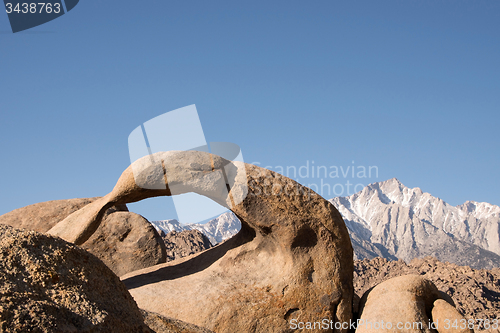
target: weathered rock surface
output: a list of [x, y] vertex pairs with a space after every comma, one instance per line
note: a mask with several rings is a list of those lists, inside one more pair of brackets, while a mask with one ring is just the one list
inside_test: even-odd
[[[134, 213], [130, 213], [125, 205], [116, 205], [108, 208], [103, 215], [103, 220], [96, 232], [81, 246], [99, 258], [119, 276], [129, 272], [151, 266], [166, 261], [166, 254], [163, 241], [154, 228], [145, 218]], [[0, 216], [0, 224], [5, 224], [20, 228], [42, 232], [46, 232], [58, 223], [74, 212], [75, 212], [100, 198], [84, 198], [80, 199], [58, 200], [39, 203], [21, 208]]]
[[340, 214], [330, 203], [313, 192], [290, 179], [263, 168], [238, 162], [233, 163], [211, 154], [193, 151], [157, 153], [134, 162], [121, 176], [112, 192], [71, 215], [48, 231], [78, 244], [85, 242], [99, 226], [103, 211], [112, 205], [138, 201], [149, 197], [194, 192], [208, 197], [232, 210], [242, 223], [241, 231], [234, 237], [220, 245], [196, 255], [145, 269], [127, 275], [122, 278], [141, 308], [221, 332], [289, 332], [289, 320], [296, 318], [313, 321], [319, 318], [328, 318], [335, 321], [349, 321], [352, 316], [352, 275], [353, 267], [352, 248], [347, 230]]
[[2, 332], [151, 332], [143, 322], [143, 318], [135, 302], [117, 276], [97, 258], [80, 248], [62, 240], [36, 232], [18, 230], [6, 225], [0, 225], [0, 251], [1, 255], [0, 266], [0, 327]]
[[[447, 332], [450, 330], [444, 330], [445, 322], [447, 318], [452, 324], [454, 320], [465, 320], [453, 306], [440, 303], [442, 295], [432, 282], [417, 275], [403, 275], [383, 282], [366, 292], [360, 300], [360, 317], [356, 333], [377, 332], [436, 332], [428, 323], [434, 323], [440, 332]], [[468, 333], [473, 331], [465, 329], [456, 332]], [[433, 305], [438, 300], [436, 309]]]
[[197, 253], [208, 249], [212, 247], [212, 245], [208, 238], [198, 230], [184, 230], [186, 231], [179, 232], [173, 231], [167, 234], [162, 236], [165, 243], [167, 257], [167, 261], [171, 261]]
[[[499, 319], [500, 307], [500, 269], [496, 268], [489, 270], [482, 269], [478, 270], [465, 266], [459, 266], [454, 264], [441, 262], [431, 256], [423, 259], [414, 259], [408, 264], [401, 260], [397, 261], [388, 261], [382, 258], [377, 258], [370, 260], [354, 261], [354, 286], [357, 295], [361, 296], [369, 289], [393, 277], [410, 274], [417, 274], [433, 282], [440, 291], [444, 292], [451, 297], [458, 311], [467, 319], [475, 320], [476, 327], [480, 323], [479, 319], [487, 319], [491, 321]], [[483, 323], [480, 328], [485, 328]]]

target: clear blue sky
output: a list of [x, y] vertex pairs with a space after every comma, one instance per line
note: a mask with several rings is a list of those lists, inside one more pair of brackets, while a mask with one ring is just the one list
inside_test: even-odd
[[[379, 177], [363, 178], [323, 178], [328, 184], [370, 183], [396, 177], [409, 187], [418, 187], [454, 205], [470, 200], [500, 204], [499, 154], [500, 90], [500, 1], [175, 1], [106, 1], [82, 0], [72, 11], [58, 19], [30, 30], [12, 35], [6, 14], [0, 14], [0, 118], [1, 122], [0, 213], [41, 201], [103, 195], [110, 191], [121, 173], [130, 164], [126, 139], [131, 131], [142, 123], [165, 112], [195, 103], [208, 141], [226, 141], [240, 144], [246, 162], [259, 162], [261, 166], [301, 166], [314, 162], [316, 166], [377, 166]], [[130, 207], [152, 220], [174, 217], [165, 197]], [[303, 184], [320, 183], [321, 178], [299, 178]]]

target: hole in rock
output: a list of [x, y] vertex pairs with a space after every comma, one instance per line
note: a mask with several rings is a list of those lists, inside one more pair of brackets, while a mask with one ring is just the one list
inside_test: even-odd
[[308, 279], [312, 284], [314, 281], [313, 275], [315, 271], [314, 270], [313, 268], [309, 273], [308, 275]]
[[313, 229], [306, 225], [305, 225], [300, 229], [298, 230], [296, 235], [293, 241], [291, 246], [292, 248], [303, 247], [303, 248], [312, 247], [316, 245], [318, 240], [316, 234]]
[[[129, 211], [142, 215], [155, 227], [159, 234], [165, 238], [168, 234], [174, 231], [178, 233], [191, 230], [197, 230], [207, 237], [211, 244], [214, 246], [236, 235], [241, 230], [241, 221], [229, 210], [218, 215], [195, 223], [182, 223], [178, 220], [178, 216], [173, 202], [171, 197], [158, 197], [146, 199], [136, 203], [127, 204]], [[197, 207], [192, 208], [197, 210]]]
[[293, 309], [289, 309], [286, 313], [284, 317], [285, 320], [288, 320], [293, 313], [300, 310], [298, 309], [300, 308], [291, 308]]

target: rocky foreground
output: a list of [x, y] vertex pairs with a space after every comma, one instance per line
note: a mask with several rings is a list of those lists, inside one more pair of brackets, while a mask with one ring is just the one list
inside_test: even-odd
[[366, 291], [382, 282], [398, 276], [410, 274], [417, 274], [433, 282], [440, 291], [444, 292], [452, 298], [458, 310], [463, 314], [466, 319], [474, 319], [477, 326], [480, 320], [500, 320], [500, 268], [494, 268], [490, 270], [482, 269], [473, 269], [467, 266], [459, 266], [454, 264], [441, 262], [431, 256], [423, 259], [414, 259], [408, 264], [402, 260], [392, 261], [382, 258], [355, 260], [354, 265], [354, 286], [356, 294], [361, 298]]

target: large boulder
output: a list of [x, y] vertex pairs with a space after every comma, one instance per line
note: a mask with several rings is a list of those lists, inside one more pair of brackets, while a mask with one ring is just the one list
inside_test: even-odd
[[147, 267], [166, 262], [166, 252], [164, 243], [161, 237], [153, 226], [143, 216], [129, 212], [118, 211], [106, 216], [101, 224], [94, 234], [84, 243], [80, 246], [98, 257], [119, 276]]
[[0, 331], [5, 332], [152, 332], [144, 323], [142, 314], [131, 296], [119, 278], [95, 256], [76, 246], [60, 239], [32, 231], [17, 230], [9, 226], [0, 225]]
[[[102, 222], [94, 234], [81, 246], [98, 257], [119, 276], [129, 272], [157, 264], [166, 262], [166, 253], [163, 241], [152, 225], [143, 217], [134, 213], [128, 212], [126, 205], [112, 205], [103, 214]], [[89, 198], [58, 200], [39, 203], [20, 208], [0, 216], [0, 224], [10, 225], [14, 227], [42, 232], [46, 232], [73, 213], [99, 199], [100, 198]]]
[[[403, 275], [383, 282], [366, 292], [360, 300], [360, 316], [356, 333], [377, 332], [444, 332], [473, 333], [465, 326], [466, 320], [453, 306], [451, 299], [439, 291], [432, 282], [418, 275]], [[463, 329], [454, 329], [453, 324], [455, 322], [465, 324]]]
[[[353, 252], [347, 229], [340, 214], [333, 205], [309, 189], [282, 175], [256, 166], [238, 162], [230, 162], [216, 155], [194, 151], [157, 153], [134, 162], [121, 176], [112, 192], [72, 214], [48, 231], [76, 244], [84, 243], [98, 228], [104, 211], [113, 205], [137, 201], [150, 197], [194, 192], [208, 197], [232, 210], [242, 223], [241, 231], [233, 238], [200, 254], [137, 271], [122, 278], [141, 308], [209, 328], [217, 332], [287, 332], [295, 321], [316, 321], [320, 318], [338, 322], [349, 322], [352, 318], [353, 278]], [[317, 328], [318, 332], [334, 331]], [[339, 330], [347, 332], [348, 328]]]
[[167, 261], [171, 261], [197, 253], [209, 249], [213, 246], [208, 238], [202, 233], [195, 229], [193, 230], [186, 230], [179, 232], [173, 231], [163, 235], [162, 237], [165, 243], [166, 250], [167, 256]]

